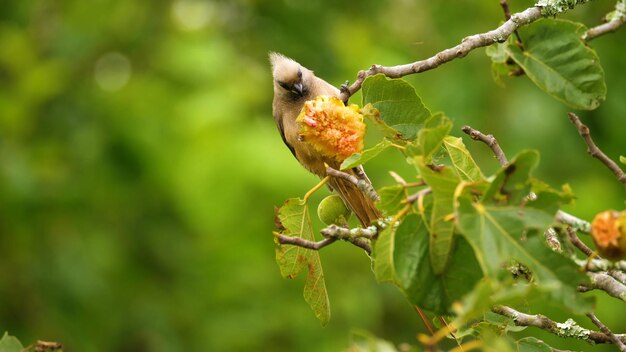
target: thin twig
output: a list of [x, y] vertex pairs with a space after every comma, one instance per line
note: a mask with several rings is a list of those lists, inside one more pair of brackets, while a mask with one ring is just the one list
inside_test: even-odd
[[586, 313], [587, 316], [602, 332], [608, 336], [619, 349], [622, 352], [626, 352], [626, 346], [615, 334], [611, 332], [609, 328], [603, 323], [592, 313]]
[[481, 141], [490, 147], [494, 154], [500, 165], [500, 166], [504, 166], [508, 164], [508, 161], [503, 151], [499, 145], [495, 137], [492, 134], [486, 135], [470, 126], [466, 125], [462, 127], [462, 131], [470, 136], [472, 139]]
[[429, 187], [421, 190], [409, 196], [401, 202], [405, 204], [409, 204], [413, 203], [419, 199], [431, 193], [432, 189]]
[[461, 43], [451, 48], [446, 49], [427, 59], [407, 64], [387, 67], [380, 65], [373, 65], [367, 70], [363, 70], [358, 73], [356, 81], [350, 85], [343, 85], [341, 88], [340, 99], [345, 101], [360, 89], [366, 78], [373, 75], [381, 73], [390, 78], [399, 78], [411, 74], [419, 73], [430, 70], [455, 59], [464, 57], [470, 52], [475, 49], [497, 43], [503, 42], [519, 27], [533, 22], [542, 17], [542, 7], [531, 7], [519, 13], [513, 14], [504, 24], [493, 30], [483, 33], [472, 35], [464, 38]]
[[593, 254], [593, 250], [592, 250], [578, 238], [576, 232], [572, 227], [568, 226], [566, 229], [567, 234], [569, 239], [571, 243], [588, 257], [592, 256]]
[[582, 37], [583, 40], [588, 42], [602, 35], [615, 31], [626, 22], [626, 0], [621, 0], [616, 3], [614, 13], [610, 14], [611, 18], [607, 22], [594, 27], [587, 30]]
[[374, 201], [378, 201], [380, 198], [376, 192], [372, 185], [368, 180], [359, 178], [351, 174], [337, 170], [331, 167], [327, 167], [326, 171], [329, 176], [341, 178], [353, 184], [362, 192], [367, 196]]
[[433, 327], [425, 313], [417, 306], [414, 306], [414, 308], [420, 317], [425, 326], [429, 332], [431, 336], [435, 334], [434, 328]]
[[504, 14], [505, 20], [509, 20], [511, 17], [510, 9], [509, 8], [508, 1], [506, 0], [500, 0], [500, 4], [503, 10]]
[[[558, 323], [543, 315], [538, 314], [536, 315], [525, 314], [507, 306], [496, 306], [491, 309], [494, 313], [511, 318], [517, 326], [531, 326], [543, 329], [561, 337], [570, 337], [582, 340], [592, 344], [597, 343], [612, 343], [613, 341], [607, 334], [583, 328], [570, 319], [563, 323]], [[626, 334], [614, 335], [623, 342], [626, 342]]]
[[[500, 6], [502, 7], [504, 15], [505, 20], [507, 20], [507, 21], [511, 18], [511, 14], [508, 2], [507, 0], [500, 0]], [[521, 45], [522, 41], [517, 30], [515, 30], [514, 33], [518, 43]]]
[[614, 173], [617, 178], [623, 185], [626, 189], [626, 175], [620, 167], [611, 159], [598, 148], [591, 137], [590, 132], [588, 127], [581, 122], [579, 117], [575, 113], [571, 112], [568, 115], [571, 122], [575, 125], [588, 147], [587, 150], [589, 154], [599, 160], [608, 168]]

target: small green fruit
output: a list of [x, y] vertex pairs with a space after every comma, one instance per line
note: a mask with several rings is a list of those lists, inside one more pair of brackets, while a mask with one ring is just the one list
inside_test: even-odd
[[351, 212], [345, 205], [343, 201], [339, 195], [330, 195], [325, 198], [319, 203], [317, 211], [320, 220], [327, 225], [335, 224], [342, 225], [346, 223], [350, 216]]

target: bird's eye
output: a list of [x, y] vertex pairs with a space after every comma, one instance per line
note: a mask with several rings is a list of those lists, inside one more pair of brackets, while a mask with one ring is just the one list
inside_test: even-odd
[[277, 81], [277, 82], [282, 88], [286, 90], [290, 90], [291, 89], [287, 83], [281, 81]]
[[300, 78], [301, 80], [302, 76], [302, 71], [300, 70], [299, 69], [297, 74], [299, 79]]

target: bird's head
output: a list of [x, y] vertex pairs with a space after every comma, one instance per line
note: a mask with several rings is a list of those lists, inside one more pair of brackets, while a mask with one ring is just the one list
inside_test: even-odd
[[309, 91], [310, 79], [311, 81], [313, 75], [311, 71], [302, 66], [295, 61], [279, 53], [271, 52], [269, 56], [273, 71], [274, 87], [276, 93], [287, 94], [293, 98], [298, 98], [306, 96]]

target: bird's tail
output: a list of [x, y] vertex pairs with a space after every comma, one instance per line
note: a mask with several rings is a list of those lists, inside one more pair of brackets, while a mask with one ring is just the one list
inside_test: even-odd
[[330, 186], [340, 195], [346, 205], [356, 216], [364, 227], [370, 226], [373, 221], [380, 218], [381, 214], [374, 204], [373, 200], [362, 192], [356, 185], [344, 179], [336, 177], [331, 177], [329, 181]]

